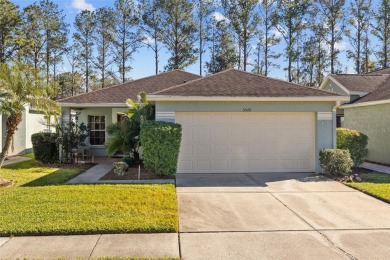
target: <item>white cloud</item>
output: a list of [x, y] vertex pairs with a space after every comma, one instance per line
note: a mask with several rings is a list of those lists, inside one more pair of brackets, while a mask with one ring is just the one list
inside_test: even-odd
[[279, 38], [283, 35], [281, 33], [278, 29], [274, 29], [270, 31], [272, 32], [270, 33], [273, 33], [275, 37]]
[[94, 11], [95, 9], [93, 5], [89, 3], [86, 2], [86, 0], [72, 0], [72, 2], [71, 4], [73, 8], [78, 10], [81, 11], [85, 10]]
[[147, 35], [144, 35], [144, 37], [142, 41], [143, 43], [148, 44], [155, 42], [154, 41], [154, 39]]
[[342, 51], [347, 50], [347, 47], [348, 43], [344, 41], [340, 42], [336, 42], [335, 45], [335, 49]]
[[227, 20], [227, 19], [223, 14], [218, 12], [214, 12], [212, 15], [216, 21], [218, 21]]

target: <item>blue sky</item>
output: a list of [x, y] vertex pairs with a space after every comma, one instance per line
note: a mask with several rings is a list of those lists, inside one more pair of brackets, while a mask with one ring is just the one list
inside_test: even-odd
[[[74, 31], [73, 26], [74, 19], [77, 13], [84, 9], [93, 10], [105, 6], [113, 6], [114, 0], [55, 0], [52, 2], [58, 4], [59, 8], [63, 9], [66, 16], [66, 21], [71, 25], [70, 31], [71, 35]], [[134, 55], [132, 63], [133, 70], [129, 74], [133, 79], [137, 79], [154, 74], [154, 53], [145, 46], [142, 48]], [[339, 60], [343, 64], [344, 72], [350, 73], [354, 73], [353, 64], [346, 57], [345, 49], [349, 47], [348, 39], [344, 39], [338, 46], [342, 52], [339, 56]], [[278, 61], [282, 68], [272, 70], [269, 76], [277, 78], [286, 79], [286, 73], [283, 69], [286, 63], [282, 57]], [[163, 48], [160, 53], [160, 60], [159, 69], [162, 71], [170, 55]], [[37, 1], [34, 0], [11, 0], [11, 2], [18, 5], [22, 8]], [[185, 70], [194, 73], [199, 74], [199, 64], [198, 62], [186, 68]], [[283, 52], [284, 44], [280, 44], [273, 49], [277, 52]], [[64, 64], [61, 69], [66, 72], [68, 65]], [[373, 0], [373, 6], [377, 6], [378, 0]], [[372, 44], [375, 47], [375, 38]], [[205, 57], [207, 61], [207, 52]], [[350, 6], [348, 2], [346, 6]], [[248, 71], [252, 69], [249, 67]], [[254, 57], [250, 58], [254, 60]], [[70, 41], [71, 37], [69, 37]]]

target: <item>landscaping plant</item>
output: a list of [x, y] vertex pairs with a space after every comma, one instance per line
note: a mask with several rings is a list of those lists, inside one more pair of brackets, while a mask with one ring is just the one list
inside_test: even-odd
[[182, 128], [180, 124], [166, 122], [146, 121], [141, 124], [141, 140], [143, 147], [143, 152], [144, 166], [159, 175], [168, 176], [174, 175], [176, 173], [181, 140], [182, 132]]
[[[5, 141], [0, 154], [0, 168], [1, 168], [11, 146], [12, 139], [22, 119], [26, 106], [30, 106], [36, 109], [44, 112], [51, 111], [58, 111], [58, 105], [48, 97], [49, 90], [48, 85], [39, 75], [38, 71], [31, 66], [19, 63], [15, 63], [11, 65], [4, 63], [0, 63], [0, 113], [6, 118], [6, 126]], [[8, 181], [0, 177], [0, 184], [4, 185]]]
[[147, 101], [146, 94], [143, 92], [138, 95], [138, 101], [136, 102], [130, 99], [127, 100], [127, 105], [129, 106], [129, 110], [125, 117], [123, 118], [122, 122], [109, 125], [107, 128], [107, 132], [110, 136], [110, 139], [105, 142], [106, 150], [109, 155], [113, 155], [119, 150], [123, 152], [128, 154], [133, 157], [135, 162], [139, 162], [140, 133], [141, 123], [146, 120], [151, 120], [154, 116], [153, 108]]
[[82, 123], [80, 125], [75, 122], [71, 121], [67, 124], [63, 124], [62, 126], [57, 126], [57, 130], [58, 134], [57, 143], [61, 148], [62, 155], [61, 160], [62, 163], [70, 163], [73, 161], [72, 154], [72, 150], [78, 148], [76, 147], [85, 145], [85, 141], [88, 136], [89, 130], [86, 124]]
[[345, 128], [337, 128], [337, 148], [347, 150], [349, 151], [355, 167], [358, 167], [363, 164], [365, 158], [367, 154], [367, 148], [368, 140], [368, 136], [358, 131], [353, 130]]
[[350, 154], [348, 150], [334, 149], [322, 149], [320, 152], [320, 165], [324, 170], [326, 174], [333, 175], [348, 175], [351, 171], [353, 164]]
[[57, 134], [53, 133], [36, 133], [31, 136], [31, 139], [34, 153], [35, 155], [35, 159], [43, 163], [54, 163], [58, 161], [59, 157], [57, 141]]

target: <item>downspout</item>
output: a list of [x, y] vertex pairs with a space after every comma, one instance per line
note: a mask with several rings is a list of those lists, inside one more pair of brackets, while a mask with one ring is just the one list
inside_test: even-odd
[[336, 149], [337, 149], [337, 138], [336, 134], [337, 122], [337, 108], [339, 108], [341, 104], [341, 102], [340, 101], [336, 101], [334, 106], [333, 106], [332, 110], [333, 116], [332, 114], [333, 121], [332, 119], [333, 129], [333, 148]]

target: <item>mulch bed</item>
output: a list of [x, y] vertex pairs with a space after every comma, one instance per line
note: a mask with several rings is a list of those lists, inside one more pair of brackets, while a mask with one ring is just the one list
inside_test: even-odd
[[[125, 172], [124, 176], [119, 176], [113, 172], [115, 171], [113, 170], [112, 170], [107, 174], [100, 179], [101, 180], [138, 180], [138, 175], [139, 167], [137, 166], [130, 166], [128, 170]], [[160, 176], [153, 172], [146, 170], [141, 164], [140, 173], [140, 180], [146, 180], [167, 179], [172, 179], [176, 178], [173, 176], [164, 177], [166, 176]]]
[[364, 174], [374, 172], [372, 171], [367, 169], [356, 167], [352, 167], [352, 170], [350, 174], [346, 176], [342, 176], [326, 175], [325, 176], [336, 181], [341, 182], [353, 182], [351, 179], [351, 175], [356, 175], [361, 177], [361, 174]]

